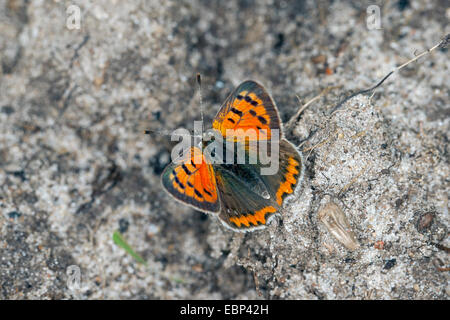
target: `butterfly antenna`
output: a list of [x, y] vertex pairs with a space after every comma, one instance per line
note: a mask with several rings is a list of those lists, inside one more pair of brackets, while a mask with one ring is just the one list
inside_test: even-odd
[[[144, 130], [144, 134], [151, 135], [155, 134], [154, 135], [166, 136], [170, 136], [174, 133], [172, 131], [166, 130]], [[189, 134], [181, 134], [177, 133], [176, 135], [179, 136], [186, 137], [190, 137], [193, 135]]]
[[202, 132], [204, 132], [204, 119], [202, 99], [201, 82], [201, 77], [200, 73], [197, 73], [196, 79], [198, 88], [199, 96], [200, 109], [201, 115], [202, 128]]
[[151, 135], [153, 134], [158, 135], [162, 135], [162, 136], [166, 135], [170, 135], [170, 132], [165, 130], [153, 130], [147, 129], [149, 130], [144, 130], [144, 134]]

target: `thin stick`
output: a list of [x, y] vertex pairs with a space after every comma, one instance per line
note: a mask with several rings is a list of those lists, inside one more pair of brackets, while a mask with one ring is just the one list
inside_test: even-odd
[[361, 171], [346, 185], [342, 188], [338, 194], [338, 198], [342, 198], [341, 197], [356, 181], [364, 172], [365, 174], [366, 169], [369, 165], [369, 163], [367, 163]]
[[167, 130], [151, 130], [149, 129], [144, 131], [144, 134], [149, 134], [166, 135], [170, 135], [173, 133]]
[[[202, 133], [204, 130], [204, 120], [202, 92], [201, 91], [201, 77], [199, 73], [197, 73], [196, 78], [197, 85], [199, 94], [199, 99], [201, 116], [202, 126]], [[165, 135], [170, 136], [174, 133], [173, 132], [166, 130], [153, 130], [147, 129], [149, 130], [144, 130], [144, 134], [150, 134]], [[193, 133], [195, 134], [189, 135], [177, 134], [177, 136], [185, 136], [201, 138], [201, 135], [196, 135], [196, 132]]]
[[181, 134], [179, 133], [175, 134], [172, 132], [174, 131], [164, 130], [152, 130], [148, 129], [150, 130], [144, 130], [144, 134], [155, 134], [163, 136], [170, 136], [172, 135], [186, 137], [199, 137], [199, 136], [188, 134]]
[[[320, 94], [316, 96], [303, 105], [297, 112], [296, 114], [292, 116], [288, 122], [287, 121], [286, 128], [290, 129], [293, 124], [299, 117], [306, 108], [314, 102], [316, 101], [331, 90], [337, 88], [341, 86], [332, 86], [334, 87], [329, 87], [322, 90]], [[298, 95], [296, 95], [296, 96], [300, 103], [301, 103], [300, 99]]]
[[432, 47], [433, 48], [428, 49], [412, 59], [411, 59], [398, 67], [395, 68], [391, 71], [380, 81], [374, 86], [368, 89], [362, 90], [356, 93], [352, 94], [339, 103], [331, 110], [331, 115], [338, 109], [347, 101], [356, 96], [362, 94], [367, 93], [377, 88], [382, 85], [384, 81], [394, 73], [397, 72], [409, 64], [417, 60], [421, 57], [425, 55], [430, 53], [437, 48], [443, 48], [447, 47], [450, 42], [450, 34], [447, 34], [439, 43]]
[[307, 154], [306, 160], [310, 158], [309, 157], [314, 149], [318, 147], [320, 147], [325, 144], [329, 142], [332, 139], [329, 137], [324, 140], [309, 148], [304, 149], [303, 151], [309, 151], [308, 156]]
[[200, 110], [201, 114], [202, 128], [202, 132], [204, 132], [204, 119], [203, 106], [202, 102], [203, 103], [201, 87], [201, 76], [198, 72], [197, 74], [196, 79], [197, 80], [197, 84], [198, 88], [199, 96]]

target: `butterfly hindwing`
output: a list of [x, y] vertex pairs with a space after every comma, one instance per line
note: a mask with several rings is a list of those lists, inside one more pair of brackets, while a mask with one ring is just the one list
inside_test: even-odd
[[162, 175], [162, 183], [164, 187], [173, 197], [182, 202], [190, 205], [200, 210], [214, 213], [220, 211], [220, 204], [218, 196], [216, 181], [213, 166], [206, 161], [199, 148], [192, 147], [186, 156], [173, 162], [166, 167]]
[[250, 231], [266, 225], [270, 218], [281, 211], [285, 198], [292, 195], [300, 184], [303, 177], [304, 168], [304, 164], [302, 156], [293, 145], [283, 138], [279, 144], [279, 156], [271, 159], [276, 162], [278, 169], [273, 175], [261, 175], [262, 164], [246, 164], [222, 166], [216, 168], [216, 179], [220, 197], [222, 202], [222, 207], [218, 218], [227, 226], [237, 231]]
[[225, 138], [227, 129], [241, 129], [245, 130], [250, 129], [255, 129], [257, 140], [270, 140], [272, 135], [272, 130], [275, 129], [281, 130], [280, 120], [276, 106], [269, 94], [261, 85], [253, 81], [245, 81], [234, 90], [226, 100], [217, 114], [213, 122], [213, 128], [220, 131]]
[[[223, 167], [217, 170], [216, 175], [219, 193], [222, 203], [219, 219], [223, 222], [224, 225], [236, 231], [250, 231], [265, 226], [273, 215], [279, 212], [279, 207], [274, 200], [263, 196], [264, 190], [253, 188], [254, 184], [263, 183], [261, 180], [255, 180], [255, 175], [238, 175], [227, 167]], [[239, 165], [240, 169], [244, 168], [247, 173], [252, 172], [257, 173], [258, 165]]]
[[300, 185], [303, 178], [304, 168], [304, 161], [301, 154], [291, 143], [284, 139], [281, 139], [279, 146], [279, 157], [274, 159], [274, 161], [278, 161], [278, 169], [276, 173], [272, 175], [262, 175], [261, 178], [268, 187], [271, 197], [273, 197], [278, 205], [282, 206], [285, 198], [293, 194], [298, 186]]

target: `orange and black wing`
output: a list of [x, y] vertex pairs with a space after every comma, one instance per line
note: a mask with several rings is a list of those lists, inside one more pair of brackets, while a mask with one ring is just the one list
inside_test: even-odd
[[304, 174], [305, 166], [303, 158], [300, 152], [289, 142], [285, 139], [281, 139], [279, 146], [279, 157], [273, 161], [278, 161], [278, 170], [276, 174], [270, 175], [262, 175], [261, 178], [266, 185], [270, 186], [269, 191], [271, 196], [279, 206], [283, 205], [285, 198], [293, 195], [295, 191], [301, 184]]
[[242, 129], [244, 130], [251, 129], [255, 130], [257, 140], [270, 140], [272, 136], [272, 129], [277, 129], [281, 138], [281, 129], [280, 120], [277, 109], [274, 102], [267, 91], [259, 84], [253, 81], [245, 81], [234, 90], [226, 100], [213, 121], [213, 128], [221, 132], [225, 138], [227, 129]]
[[173, 197], [182, 202], [202, 211], [217, 213], [220, 209], [220, 204], [218, 196], [216, 181], [214, 171], [212, 165], [207, 162], [204, 156], [199, 148], [192, 147], [183, 159], [173, 162], [166, 167], [162, 175], [162, 183], [164, 187]]
[[236, 231], [252, 231], [256, 229], [263, 228], [275, 214], [280, 213], [286, 198], [294, 195], [302, 180], [304, 171], [304, 162], [302, 157], [295, 147], [283, 138], [280, 143], [279, 157], [276, 159], [278, 168], [277, 172], [272, 175], [259, 175], [262, 166], [258, 164], [245, 164], [234, 166], [221, 166], [216, 169], [216, 178], [219, 194], [222, 201], [222, 207], [218, 218], [228, 227]]
[[[263, 196], [257, 192], [252, 187], [253, 182], [257, 184], [257, 181], [249, 181], [252, 179], [246, 179], [227, 170], [220, 169], [216, 174], [218, 186], [219, 194], [222, 201], [222, 207], [218, 218], [225, 226], [233, 230], [242, 232], [251, 231], [265, 227], [273, 216], [277, 213], [280, 213], [280, 208], [274, 200]], [[252, 167], [248, 166], [247, 169], [255, 169]]]

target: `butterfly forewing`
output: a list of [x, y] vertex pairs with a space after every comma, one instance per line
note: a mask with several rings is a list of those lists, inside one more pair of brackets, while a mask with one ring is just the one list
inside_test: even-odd
[[166, 190], [179, 201], [186, 203], [200, 210], [208, 212], [218, 212], [220, 207], [214, 170], [212, 166], [206, 160], [200, 149], [196, 147], [192, 147], [186, 157], [181, 160], [176, 161], [168, 165], [165, 169], [162, 175], [162, 183]]
[[261, 140], [270, 140], [272, 136], [272, 130], [276, 129], [280, 130], [280, 121], [276, 107], [272, 99], [266, 90], [259, 84], [253, 81], [245, 81], [235, 89], [233, 93], [228, 97], [217, 114], [213, 122], [213, 128], [220, 131], [224, 138], [227, 134], [227, 129], [255, 130], [256, 134], [256, 139]]

